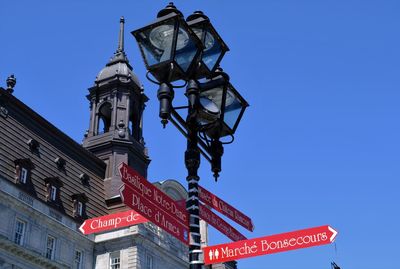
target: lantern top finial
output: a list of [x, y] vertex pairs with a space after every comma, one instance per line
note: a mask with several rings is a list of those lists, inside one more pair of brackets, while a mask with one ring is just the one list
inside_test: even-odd
[[186, 21], [191, 21], [195, 20], [199, 18], [203, 18], [204, 20], [208, 20], [209, 22], [209, 18], [201, 11], [195, 11], [194, 13], [187, 17]]
[[158, 18], [162, 17], [169, 14], [173, 12], [183, 17], [183, 15], [176, 7], [173, 2], [170, 2], [166, 7], [158, 12], [157, 17]]

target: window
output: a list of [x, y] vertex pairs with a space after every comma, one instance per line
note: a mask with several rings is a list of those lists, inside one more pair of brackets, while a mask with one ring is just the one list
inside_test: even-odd
[[20, 173], [19, 179], [20, 183], [25, 184], [27, 183], [28, 171], [26, 168], [22, 167]]
[[118, 251], [119, 252], [114, 252], [110, 254], [110, 269], [118, 269], [122, 268], [119, 266], [121, 266], [120, 259], [120, 252]]
[[79, 194], [74, 194], [71, 196], [73, 203], [73, 216], [76, 218], [80, 219], [84, 219], [86, 216], [86, 204], [88, 201], [86, 194], [82, 193], [77, 193]]
[[54, 259], [54, 255], [55, 249], [56, 239], [54, 237], [50, 236], [47, 237], [46, 250], [46, 258], [53, 260]]
[[146, 257], [146, 269], [153, 269], [153, 258], [152, 256], [148, 254]]
[[55, 205], [59, 206], [60, 202], [60, 189], [63, 185], [61, 181], [60, 181], [58, 177], [51, 177], [45, 179], [45, 183], [47, 191], [46, 196], [46, 200], [54, 205]]
[[75, 251], [74, 268], [75, 269], [82, 269], [83, 267], [82, 268], [83, 255], [81, 251], [77, 250]]
[[21, 220], [17, 219], [15, 223], [15, 227], [14, 242], [19, 245], [23, 245], [24, 237], [26, 226], [26, 222], [25, 222]]
[[33, 169], [33, 165], [30, 159], [18, 159], [14, 161], [15, 165], [15, 183], [18, 184], [25, 185], [25, 186], [29, 184], [31, 169]]
[[97, 134], [101, 134], [109, 131], [111, 123], [111, 117], [112, 107], [110, 103], [109, 102], [105, 102], [99, 107], [98, 114], [98, 123]]
[[77, 204], [77, 214], [80, 216], [84, 215], [83, 214], [83, 206], [82, 202], [78, 201]]
[[55, 186], [51, 186], [50, 191], [50, 198], [52, 201], [56, 201], [57, 195], [57, 188]]

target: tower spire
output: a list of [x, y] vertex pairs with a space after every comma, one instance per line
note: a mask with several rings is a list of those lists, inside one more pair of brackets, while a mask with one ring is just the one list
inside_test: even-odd
[[114, 64], [119, 62], [123, 62], [127, 63], [129, 68], [132, 69], [129, 64], [129, 60], [128, 60], [124, 50], [124, 26], [125, 20], [123, 16], [121, 16], [120, 21], [120, 28], [119, 32], [118, 45], [117, 49], [114, 54], [114, 55], [106, 66], [110, 66]]
[[124, 23], [125, 21], [123, 15], [120, 19], [120, 24], [119, 39], [117, 53], [120, 52], [124, 52]]

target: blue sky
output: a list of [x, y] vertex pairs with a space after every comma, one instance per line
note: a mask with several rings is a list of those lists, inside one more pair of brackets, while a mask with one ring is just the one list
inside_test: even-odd
[[[251, 233], [235, 225], [244, 235], [251, 238], [328, 224], [340, 231], [335, 246], [330, 245], [240, 260], [239, 268], [259, 269], [264, 268], [299, 268], [316, 269], [329, 268], [333, 259], [343, 268], [385, 269], [398, 268], [399, 215], [400, 161], [400, 92], [400, 1], [389, 0], [377, 1], [367, 0], [327, 1], [269, 0], [247, 1], [178, 0], [175, 4], [186, 16], [197, 10], [202, 10], [208, 15], [230, 48], [221, 65], [231, 75], [231, 81], [251, 105], [245, 114], [236, 134], [235, 143], [225, 147], [221, 177], [218, 183], [214, 183], [209, 165], [203, 158], [200, 172], [201, 184], [251, 217], [257, 229]], [[16, 96], [80, 143], [89, 124], [89, 104], [85, 97], [96, 76], [117, 48], [119, 17], [126, 16], [125, 48], [135, 72], [141, 80], [150, 99], [145, 112], [144, 134], [152, 161], [149, 170], [149, 181], [173, 178], [185, 185], [186, 173], [182, 157], [187, 143], [171, 124], [164, 131], [159, 121], [156, 87], [145, 79], [145, 70], [137, 45], [129, 32], [146, 24], [154, 19], [158, 10], [166, 5], [168, 1], [77, 1], [27, 1], [17, 0], [0, 2], [0, 83], [4, 88], [6, 77], [13, 72], [17, 76]], [[211, 229], [210, 244], [230, 242], [228, 238]]]

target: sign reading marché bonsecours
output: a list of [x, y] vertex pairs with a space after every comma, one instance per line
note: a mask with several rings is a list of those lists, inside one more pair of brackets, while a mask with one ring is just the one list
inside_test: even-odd
[[188, 214], [185, 208], [178, 204], [171, 198], [162, 191], [149, 182], [137, 172], [126, 164], [124, 163], [120, 165], [119, 169], [122, 181], [124, 184], [120, 189], [121, 197], [125, 204], [140, 214], [147, 219], [184, 243], [189, 245], [189, 219]]
[[205, 265], [210, 264], [219, 263], [251, 257], [270, 254], [298, 249], [323, 245], [332, 243], [337, 235], [337, 231], [327, 225], [323, 226], [279, 234], [252, 239], [239, 241], [231, 243], [212, 246], [203, 248], [204, 258]]

